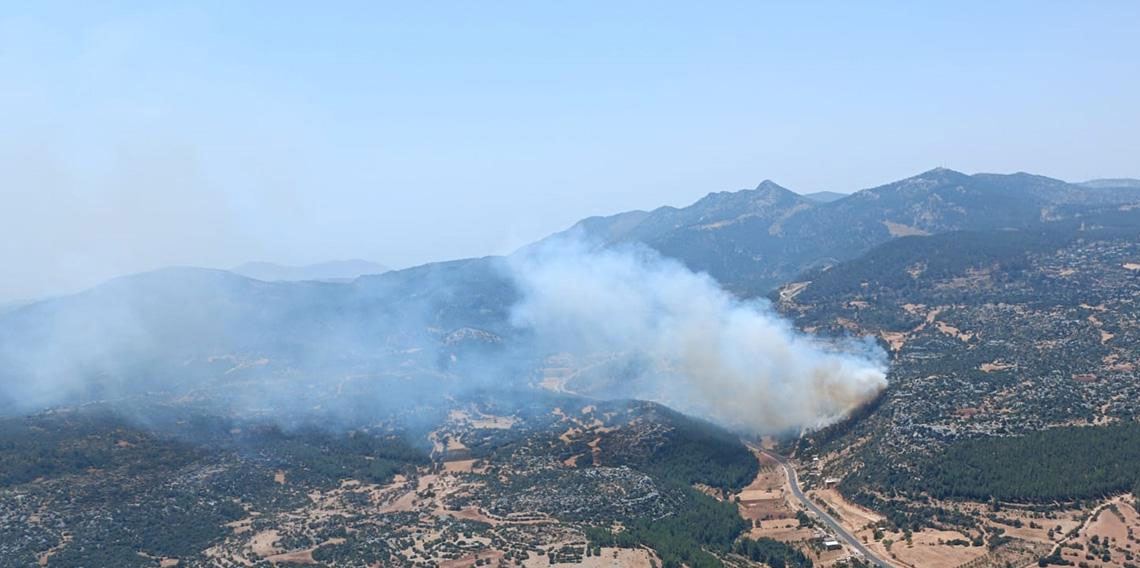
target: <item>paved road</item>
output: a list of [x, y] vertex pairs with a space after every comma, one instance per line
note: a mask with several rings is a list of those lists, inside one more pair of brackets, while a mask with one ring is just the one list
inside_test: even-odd
[[763, 450], [759, 451], [779, 462], [786, 473], [792, 493], [801, 503], [821, 520], [836, 534], [851, 547], [863, 555], [866, 560], [881, 568], [896, 568], [883, 560], [866, 547], [853, 535], [846, 531], [839, 522], [817, 506], [799, 489], [798, 478], [794, 468], [785, 457]]

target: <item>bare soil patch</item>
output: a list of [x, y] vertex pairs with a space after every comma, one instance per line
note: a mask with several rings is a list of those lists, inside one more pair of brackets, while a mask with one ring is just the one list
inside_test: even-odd
[[1086, 532], [1090, 535], [1097, 535], [1101, 540], [1108, 538], [1115, 540], [1126, 540], [1128, 536], [1128, 528], [1121, 517], [1108, 510], [1102, 510], [1095, 521], [1089, 525]]
[[491, 560], [491, 566], [496, 565], [504, 556], [503, 552], [496, 550], [489, 550], [476, 555], [474, 554], [460, 558], [451, 560], [445, 560], [439, 564], [440, 568], [466, 568], [474, 566], [478, 560]]
[[815, 501], [825, 503], [838, 513], [842, 520], [842, 524], [852, 532], [862, 529], [871, 524], [877, 523], [884, 520], [883, 516], [870, 510], [855, 504], [847, 500], [835, 489], [821, 489], [809, 492], [809, 497]]
[[258, 533], [251, 538], [250, 543], [250, 549], [259, 556], [264, 557], [272, 556], [279, 553], [279, 550], [274, 546], [279, 538], [279, 533], [275, 530], [267, 530]]
[[309, 549], [278, 554], [266, 557], [266, 560], [272, 563], [309, 565], [316, 564], [316, 562], [312, 555], [313, 549]]
[[444, 461], [444, 471], [451, 473], [460, 472], [469, 472], [473, 471], [473, 466], [477, 460], [473, 459], [467, 459], [463, 460]]
[[921, 236], [930, 235], [927, 231], [911, 226], [899, 223], [884, 220], [882, 222], [892, 237], [915, 236]]
[[585, 557], [579, 566], [583, 568], [648, 568], [655, 565], [656, 556], [647, 550], [641, 549], [630, 549], [602, 548], [600, 556]]
[[908, 545], [905, 541], [895, 542], [891, 549], [899, 561], [918, 568], [953, 568], [985, 555], [986, 547], [962, 546], [952, 546], [944, 543], [958, 539], [969, 540], [964, 534], [954, 531], [924, 530], [912, 535], [912, 543]]

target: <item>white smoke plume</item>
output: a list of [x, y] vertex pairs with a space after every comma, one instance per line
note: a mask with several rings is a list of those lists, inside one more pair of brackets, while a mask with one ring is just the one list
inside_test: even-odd
[[642, 247], [599, 248], [575, 239], [562, 239], [533, 247], [510, 258], [507, 265], [522, 294], [511, 315], [513, 324], [533, 331], [540, 341], [555, 349], [574, 349], [582, 353], [629, 353], [648, 363], [644, 371], [624, 379], [638, 382], [632, 394], [699, 415], [731, 428], [754, 433], [775, 433], [827, 425], [880, 392], [886, 385], [886, 358], [881, 348], [869, 341], [826, 342], [798, 332], [763, 301], [741, 301], [721, 288], [715, 280]]

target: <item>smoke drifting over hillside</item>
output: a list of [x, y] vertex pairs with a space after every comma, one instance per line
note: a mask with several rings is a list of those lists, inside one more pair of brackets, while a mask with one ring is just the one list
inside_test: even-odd
[[797, 332], [762, 301], [741, 301], [724, 290], [709, 275], [694, 273], [681, 264], [643, 248], [602, 249], [571, 239], [547, 243], [516, 255], [507, 262], [523, 297], [512, 309], [513, 324], [534, 330], [542, 346], [591, 353], [623, 353], [640, 362], [641, 372], [625, 378], [636, 383], [636, 396], [654, 399], [736, 429], [765, 433], [817, 427], [834, 421], [859, 404], [871, 399], [886, 386], [886, 355], [874, 343], [852, 340], [836, 345]]
[[350, 283], [266, 283], [218, 270], [169, 269], [121, 278], [80, 294], [0, 313], [0, 414], [94, 401], [187, 400], [224, 414], [250, 412], [285, 423], [309, 420], [344, 425], [375, 422], [415, 401], [422, 408], [438, 407], [443, 394], [493, 390], [499, 397], [534, 396], [536, 370], [550, 354], [568, 354], [573, 378], [564, 389], [589, 397], [650, 399], [746, 432], [782, 432], [827, 424], [884, 388], [885, 356], [871, 342], [828, 343], [799, 333], [761, 302], [743, 302], [721, 289], [715, 280], [644, 248], [606, 249], [568, 238], [534, 246], [509, 257], [457, 261], [369, 277]]

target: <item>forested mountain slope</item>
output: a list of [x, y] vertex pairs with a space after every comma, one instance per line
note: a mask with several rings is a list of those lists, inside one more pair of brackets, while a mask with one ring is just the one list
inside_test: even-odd
[[[1123, 482], [1090, 482], [1088, 491], [1077, 478], [1025, 480], [1027, 491], [1014, 490], [995, 471], [992, 484], [981, 481], [989, 474], [946, 467], [948, 461], [961, 465], [964, 455], [1000, 450], [969, 441], [1021, 435], [1070, 425], [1097, 427], [1135, 422], [1140, 415], [1140, 319], [1140, 210], [1111, 208], [1102, 212], [1019, 230], [967, 232], [899, 239], [880, 246], [861, 257], [826, 270], [811, 271], [773, 295], [780, 310], [813, 333], [875, 334], [892, 353], [890, 386], [867, 418], [809, 436], [800, 449], [812, 452], [844, 452], [828, 468], [846, 475], [843, 488], [856, 495], [868, 491], [931, 491], [944, 496], [979, 497], [978, 490], [1008, 499], [1087, 497], [1106, 487], [1128, 487], [1131, 473], [1121, 473]], [[1103, 445], [1108, 467], [1117, 467], [1129, 460]], [[1057, 462], [1072, 461], [1076, 456], [1036, 452]], [[1095, 430], [1086, 430], [1089, 445], [1097, 446]], [[1070, 487], [1071, 494], [1044, 488]], [[1019, 455], [1011, 446], [1001, 453]], [[956, 481], [946, 475], [970, 475]]]

